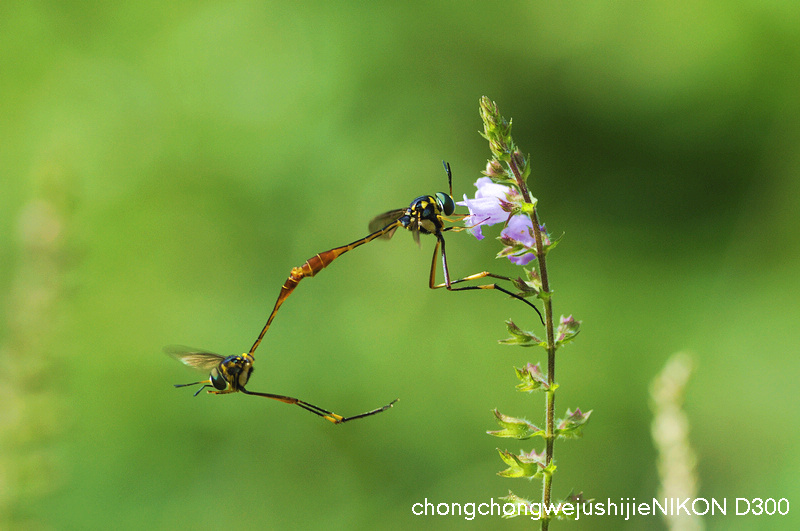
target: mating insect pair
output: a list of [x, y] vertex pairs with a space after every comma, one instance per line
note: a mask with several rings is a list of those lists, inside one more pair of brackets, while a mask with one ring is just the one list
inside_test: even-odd
[[[437, 240], [433, 255], [429, 279], [430, 289], [445, 288], [452, 291], [491, 289], [500, 291], [525, 303], [534, 309], [541, 319], [541, 314], [537, 307], [521, 296], [513, 293], [495, 283], [476, 286], [453, 286], [459, 283], [488, 277], [508, 281], [512, 279], [485, 271], [455, 280], [451, 280], [448, 266], [443, 233], [457, 228], [444, 226], [444, 221], [450, 221], [456, 206], [452, 198], [452, 174], [448, 163], [444, 163], [449, 183], [450, 195], [440, 192], [432, 196], [421, 196], [412, 201], [408, 208], [389, 211], [373, 219], [369, 226], [370, 234], [349, 244], [320, 253], [309, 259], [302, 265], [293, 269], [282, 287], [274, 307], [265, 325], [248, 353], [236, 356], [224, 357], [213, 353], [188, 349], [181, 347], [170, 347], [166, 349], [169, 354], [187, 365], [202, 370], [210, 370], [210, 379], [189, 384], [176, 384], [176, 388], [203, 384], [194, 396], [207, 387], [213, 387], [208, 393], [223, 394], [240, 391], [246, 394], [266, 397], [299, 406], [334, 423], [340, 423], [380, 413], [393, 406], [396, 400], [382, 407], [352, 417], [344, 417], [293, 397], [248, 391], [245, 387], [253, 371], [254, 352], [261, 342], [281, 306], [303, 278], [314, 276], [343, 254], [375, 239], [392, 237], [398, 228], [402, 227], [412, 232], [414, 239], [419, 244], [419, 234], [433, 234]], [[441, 249], [444, 283], [435, 284], [437, 256]]]

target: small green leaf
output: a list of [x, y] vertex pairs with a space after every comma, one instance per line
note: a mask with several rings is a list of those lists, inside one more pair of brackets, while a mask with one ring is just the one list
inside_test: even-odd
[[542, 243], [544, 243], [544, 250], [545, 254], [546, 254], [557, 246], [563, 238], [563, 234], [554, 240], [550, 238], [549, 234], [546, 235], [546, 241]]
[[530, 291], [540, 293], [542, 289], [542, 283], [540, 275], [538, 271], [534, 268], [529, 269], [522, 267], [525, 274], [525, 279], [523, 282], [527, 289], [519, 288], [523, 291]]
[[[519, 497], [509, 490], [508, 495], [500, 497], [499, 499], [507, 503], [513, 504], [517, 510], [510, 514], [505, 512], [502, 513], [502, 517], [508, 519], [523, 515], [529, 516], [533, 513], [532, 509], [534, 501]], [[527, 507], [527, 513], [526, 515], [525, 509]]]
[[572, 315], [564, 318], [563, 314], [560, 318], [560, 323], [557, 329], [555, 340], [558, 346], [565, 344], [573, 340], [578, 334], [580, 330], [581, 321], [575, 320]]
[[544, 431], [526, 420], [505, 415], [495, 409], [493, 412], [496, 417], [498, 423], [502, 429], [493, 431], [487, 431], [487, 434], [498, 437], [511, 438], [522, 440], [530, 438], [534, 436], [544, 436]]
[[485, 170], [481, 173], [484, 175], [491, 178], [496, 182], [503, 180], [508, 180], [508, 174], [506, 168], [498, 161], [493, 159], [488, 161], [487, 160], [487, 165]]
[[[593, 499], [588, 500], [584, 497], [582, 492], [575, 494], [571, 493], [562, 500], [555, 502], [559, 509], [554, 517], [560, 520], [575, 520], [579, 513], [578, 512], [577, 506], [594, 501]], [[563, 511], [565, 504], [570, 504], [572, 508], [569, 515]]]
[[517, 345], [526, 347], [537, 346], [547, 347], [546, 343], [533, 333], [521, 329], [510, 319], [506, 321], [507, 328], [512, 337], [497, 341], [501, 344], [508, 345]]
[[538, 273], [535, 269], [528, 270], [527, 268], [523, 268], [526, 278], [519, 277], [512, 281], [515, 287], [521, 291], [517, 294], [523, 297], [526, 297], [539, 294], [541, 290], [542, 286], [541, 280]]
[[520, 209], [519, 213], [522, 214], [528, 215], [532, 214], [535, 210], [536, 206], [538, 202], [538, 198], [531, 198], [532, 203], [521, 202], [519, 208]]
[[549, 388], [546, 375], [542, 372], [538, 363], [536, 365], [529, 363], [523, 369], [515, 368], [516, 374], [521, 383], [516, 386], [517, 390], [523, 392], [532, 392], [543, 388], [545, 390]]
[[530, 479], [539, 478], [542, 476], [545, 465], [544, 458], [545, 460], [544, 452], [538, 455], [534, 450], [527, 454], [524, 451], [517, 455], [510, 452], [498, 449], [501, 458], [510, 468], [497, 473], [502, 477], [519, 478], [523, 477]]
[[578, 438], [582, 436], [582, 428], [587, 423], [592, 412], [591, 410], [583, 414], [579, 408], [574, 411], [574, 412], [569, 409], [567, 410], [566, 417], [558, 420], [556, 424], [555, 435], [564, 439]]

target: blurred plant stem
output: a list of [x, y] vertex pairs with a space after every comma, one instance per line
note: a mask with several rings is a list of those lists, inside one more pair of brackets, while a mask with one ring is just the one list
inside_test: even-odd
[[60, 468], [51, 445], [63, 426], [63, 400], [53, 384], [51, 367], [53, 362], [50, 340], [57, 306], [62, 296], [65, 264], [66, 227], [70, 209], [69, 196], [59, 168], [45, 165], [33, 175], [34, 188], [31, 199], [22, 207], [17, 220], [17, 241], [16, 266], [9, 285], [9, 295], [5, 300], [5, 337], [0, 345], [0, 359], [4, 372], [4, 383], [0, 388], [0, 401], [3, 405], [0, 417], [0, 529], [17, 529], [41, 526], [27, 510], [28, 505], [57, 488], [60, 483]]
[[[688, 439], [689, 423], [683, 408], [685, 389], [693, 369], [693, 360], [688, 354], [680, 352], [670, 357], [662, 370], [653, 380], [650, 387], [651, 407], [654, 416], [651, 431], [654, 443], [659, 455], [657, 464], [660, 481], [658, 497], [662, 499], [695, 499], [698, 492], [698, 480], [696, 472], [696, 456]], [[674, 531], [699, 531], [704, 529], [703, 522], [697, 515], [687, 514], [664, 515], [667, 528]]]

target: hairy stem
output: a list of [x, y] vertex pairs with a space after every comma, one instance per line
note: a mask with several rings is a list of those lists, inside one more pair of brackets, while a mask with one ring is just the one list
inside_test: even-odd
[[[551, 295], [543, 241], [537, 210], [534, 208], [530, 215], [533, 228], [536, 247], [536, 255], [539, 265], [539, 271], [542, 284], [542, 298], [545, 310], [545, 323], [547, 343], [548, 365], [547, 375], [548, 384], [551, 389], [555, 381], [555, 353], [556, 349]], [[553, 457], [555, 396], [554, 392], [550, 391], [546, 393], [546, 467], [551, 464]], [[509, 168], [513, 174], [525, 202], [531, 204], [532, 200], [524, 178], [522, 169], [518, 165], [518, 158], [512, 155], [508, 162]], [[551, 497], [552, 474], [545, 474], [543, 484], [543, 491], [542, 500], [545, 507], [549, 505]], [[547, 531], [549, 519], [545, 518], [542, 522], [542, 529]]]

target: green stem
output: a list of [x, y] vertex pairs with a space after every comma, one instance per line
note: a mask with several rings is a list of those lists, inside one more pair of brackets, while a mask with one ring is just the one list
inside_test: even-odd
[[[554, 324], [550, 288], [542, 235], [537, 211], [535, 207], [530, 216], [533, 228], [536, 247], [536, 254], [539, 266], [545, 312], [545, 323], [547, 342], [548, 364], [548, 383], [551, 390], [555, 380], [555, 341]], [[555, 397], [553, 392], [547, 392], [545, 437], [546, 445], [546, 467], [551, 464], [553, 457]], [[514, 176], [524, 200], [527, 204], [532, 204], [532, 199], [523, 175], [523, 171], [518, 166], [516, 157], [512, 154], [508, 162], [509, 167]], [[546, 473], [543, 482], [543, 494], [542, 498], [545, 508], [550, 504], [551, 497], [552, 475]], [[549, 523], [549, 518], [543, 518], [542, 523], [542, 530], [547, 531]]]

